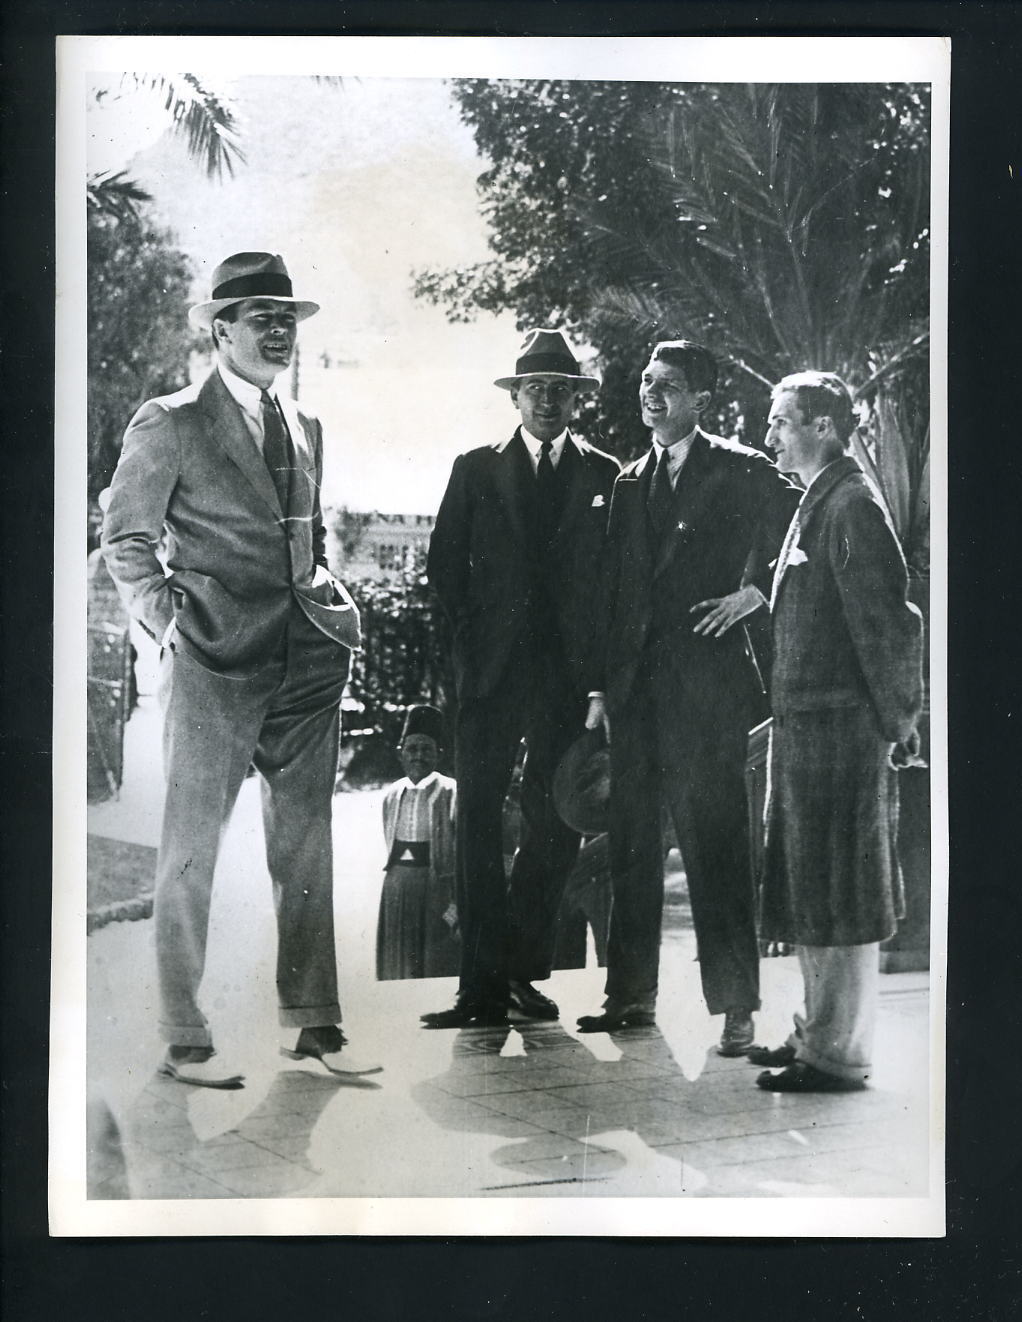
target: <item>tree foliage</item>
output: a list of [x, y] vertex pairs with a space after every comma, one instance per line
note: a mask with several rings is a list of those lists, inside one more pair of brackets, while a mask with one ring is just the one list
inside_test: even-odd
[[581, 419], [592, 439], [626, 458], [646, 444], [635, 397], [638, 377], [652, 341], [682, 335], [703, 341], [720, 356], [723, 371], [714, 425], [756, 445], [762, 435], [770, 385], [786, 373], [811, 367], [838, 371], [859, 394], [866, 428], [859, 455], [881, 483], [902, 536], [920, 564], [925, 561], [927, 420], [929, 111], [925, 90], [909, 85], [735, 85], [456, 80], [454, 97], [488, 164], [478, 184], [493, 257], [474, 266], [417, 273], [416, 293], [446, 306], [452, 320], [510, 308], [521, 326], [560, 324], [597, 355], [604, 386]]
[[88, 311], [87, 368], [88, 488], [92, 499], [108, 484], [119, 455], [124, 430], [134, 412], [148, 398], [171, 392], [187, 384], [189, 353], [202, 345], [188, 325], [185, 313], [193, 275], [188, 259], [174, 247], [170, 234], [154, 226], [143, 214], [131, 209], [120, 215], [96, 208], [88, 216]]

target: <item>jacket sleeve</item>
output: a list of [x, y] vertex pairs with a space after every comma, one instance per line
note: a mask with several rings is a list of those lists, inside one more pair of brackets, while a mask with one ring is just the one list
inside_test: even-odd
[[467, 467], [467, 456], [462, 455], [455, 460], [447, 487], [438, 512], [431, 537], [427, 559], [427, 578], [437, 595], [445, 612], [453, 624], [457, 623], [466, 603], [470, 570], [471, 523], [472, 518]]
[[907, 739], [916, 724], [922, 705], [922, 618], [916, 607], [907, 601], [907, 572], [899, 543], [880, 506], [871, 497], [845, 502], [837, 509], [828, 529], [827, 553], [855, 653], [879, 719], [881, 734], [892, 743]]
[[100, 542], [107, 567], [128, 610], [157, 641], [162, 638], [174, 616], [170, 590], [157, 551], [164, 529], [164, 519], [180, 472], [180, 451], [173, 411], [158, 401], [150, 401], [137, 412], [126, 432], [120, 459], [111, 484], [109, 502]]

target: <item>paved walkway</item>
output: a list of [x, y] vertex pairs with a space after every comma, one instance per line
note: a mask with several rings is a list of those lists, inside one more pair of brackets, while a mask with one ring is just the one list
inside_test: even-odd
[[[243, 1064], [248, 1086], [235, 1093], [189, 1088], [154, 1075], [163, 1048], [155, 1033], [152, 920], [114, 923], [93, 933], [88, 942], [90, 1095], [106, 1102], [120, 1129], [129, 1195], [135, 1198], [432, 1197], [812, 1196], [921, 1197], [927, 1193], [927, 977], [907, 974], [883, 977], [875, 1086], [863, 1093], [799, 1098], [766, 1094], [753, 1086], [757, 1071], [743, 1060], [724, 1061], [713, 1050], [722, 1025], [702, 1007], [692, 932], [680, 928], [665, 934], [662, 993], [657, 1028], [579, 1037], [573, 1030], [576, 1017], [600, 1005], [603, 974], [598, 968], [558, 972], [545, 987], [562, 1006], [561, 1022], [450, 1032], [421, 1030], [418, 1015], [452, 1002], [454, 980], [376, 983], [373, 971], [376, 908], [382, 879], [378, 792], [336, 796], [337, 924], [346, 1031], [359, 1055], [376, 1054], [384, 1073], [347, 1083], [280, 1058], [273, 978], [275, 935], [258, 812], [258, 785], [248, 781], [229, 829], [214, 899], [204, 998], [219, 1048]], [[152, 843], [159, 823], [149, 773], [154, 772], [152, 712], [129, 725], [131, 777], [120, 804], [103, 805], [89, 817], [97, 833]], [[797, 963], [787, 958], [764, 960], [759, 1041], [781, 1042], [801, 996]], [[125, 1196], [107, 1152], [95, 1152], [90, 1197]]]

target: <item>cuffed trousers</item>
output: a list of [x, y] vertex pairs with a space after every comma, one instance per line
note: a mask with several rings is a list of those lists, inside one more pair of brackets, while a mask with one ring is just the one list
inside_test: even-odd
[[179, 647], [162, 657], [161, 700], [164, 706], [164, 761], [167, 789], [156, 882], [155, 921], [162, 1037], [174, 1044], [201, 1047], [211, 1045], [211, 1034], [197, 999], [204, 970], [212, 886], [221, 840], [249, 765], [253, 763], [261, 775], [266, 852], [278, 928], [277, 983], [281, 1024], [295, 1028], [340, 1023], [333, 916], [331, 806], [336, 774], [340, 703], [351, 654], [315, 627], [293, 603], [285, 639], [273, 660], [254, 675], [232, 679], [206, 669]]

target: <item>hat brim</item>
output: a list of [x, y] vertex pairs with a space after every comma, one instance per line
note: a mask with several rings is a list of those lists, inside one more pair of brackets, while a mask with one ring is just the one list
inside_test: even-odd
[[509, 391], [519, 386], [521, 382], [532, 377], [539, 377], [556, 379], [571, 382], [578, 390], [589, 390], [598, 389], [601, 384], [600, 380], [594, 377], [552, 372], [534, 372], [509, 377], [497, 378], [493, 384], [502, 389]]
[[191, 307], [188, 315], [190, 323], [196, 328], [208, 331], [212, 328], [213, 319], [226, 308], [235, 304], [253, 299], [290, 306], [294, 311], [298, 322], [308, 318], [320, 311], [320, 305], [314, 302], [278, 296], [258, 295], [248, 295], [244, 298], [230, 298], [214, 300]]
[[609, 830], [610, 756], [603, 730], [599, 729], [586, 731], [569, 747], [556, 768], [552, 788], [555, 808], [564, 823], [579, 834], [588, 836], [600, 834]]

